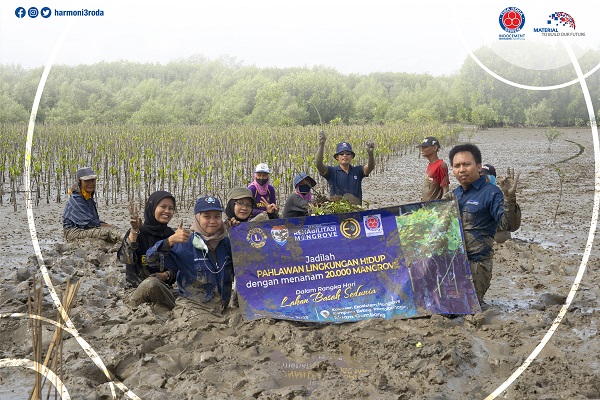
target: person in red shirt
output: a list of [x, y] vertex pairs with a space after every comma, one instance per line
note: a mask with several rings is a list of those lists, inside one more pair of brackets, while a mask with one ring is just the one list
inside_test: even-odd
[[448, 166], [443, 160], [438, 157], [438, 151], [440, 147], [439, 141], [434, 137], [427, 137], [416, 147], [421, 147], [422, 156], [428, 159], [429, 163], [426, 170], [426, 174], [423, 188], [421, 201], [425, 202], [435, 200], [441, 199], [444, 194], [447, 193], [449, 186], [449, 181]]

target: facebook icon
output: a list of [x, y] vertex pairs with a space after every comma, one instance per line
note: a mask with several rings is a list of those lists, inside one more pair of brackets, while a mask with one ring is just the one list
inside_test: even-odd
[[25, 9], [22, 7], [17, 7], [15, 11], [15, 16], [16, 14], [17, 18], [24, 18], [25, 16]]

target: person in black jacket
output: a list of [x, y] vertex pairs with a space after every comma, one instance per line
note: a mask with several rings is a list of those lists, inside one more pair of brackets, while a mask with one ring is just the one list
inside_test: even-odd
[[137, 213], [137, 209], [130, 209], [130, 219], [131, 229], [127, 231], [117, 254], [118, 259], [126, 265], [126, 279], [128, 286], [136, 288], [129, 301], [130, 306], [136, 307], [145, 302], [158, 303], [172, 309], [175, 305], [175, 297], [171, 288], [176, 278], [173, 270], [149, 266], [146, 262], [146, 251], [153, 246], [156, 242], [170, 237], [181, 236], [181, 240], [187, 240], [190, 234], [182, 230], [176, 232], [167, 225], [174, 215], [176, 202], [172, 194], [166, 191], [158, 191], [151, 194], [146, 203], [144, 213], [144, 223]]
[[301, 217], [309, 215], [308, 205], [312, 198], [311, 188], [316, 185], [316, 181], [306, 173], [302, 172], [295, 176], [293, 182], [295, 191], [287, 198], [283, 212], [283, 218]]

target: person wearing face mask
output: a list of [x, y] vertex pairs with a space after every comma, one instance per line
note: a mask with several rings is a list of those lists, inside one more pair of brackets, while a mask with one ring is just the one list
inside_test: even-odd
[[302, 172], [295, 176], [293, 182], [295, 190], [287, 199], [283, 211], [283, 218], [302, 217], [309, 215], [308, 205], [312, 198], [311, 188], [316, 185], [316, 181], [306, 173]]
[[256, 205], [256, 201], [253, 196], [251, 190], [246, 187], [235, 187], [230, 190], [227, 197], [227, 204], [225, 210], [226, 220], [225, 222], [228, 227], [236, 226], [243, 222], [256, 221], [263, 221], [269, 219], [267, 212], [265, 211], [253, 217], [252, 216], [252, 211]]
[[252, 217], [259, 215], [261, 213], [266, 211], [270, 219], [274, 219], [278, 218], [278, 212], [276, 202], [276, 196], [274, 187], [269, 183], [270, 175], [270, 169], [266, 163], [261, 163], [256, 166], [254, 174], [254, 179], [248, 187], [252, 193], [252, 195], [256, 203], [251, 213]]
[[231, 247], [222, 218], [223, 209], [219, 200], [210, 196], [203, 196], [197, 200], [194, 209], [194, 221], [191, 227], [191, 233], [188, 240], [171, 242], [170, 238], [159, 241], [146, 252], [146, 260], [149, 265], [157, 265], [164, 264], [164, 268], [172, 269], [178, 272], [176, 278], [179, 292], [174, 312], [176, 315], [191, 314], [201, 315], [203, 319], [218, 322], [223, 322], [222, 315], [229, 303], [231, 296], [234, 273]]

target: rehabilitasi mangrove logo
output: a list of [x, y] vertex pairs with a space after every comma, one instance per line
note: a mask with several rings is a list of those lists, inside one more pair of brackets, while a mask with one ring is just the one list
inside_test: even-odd
[[499, 18], [499, 22], [500, 26], [506, 33], [499, 34], [499, 40], [525, 40], [525, 33], [518, 33], [523, 29], [525, 22], [525, 16], [523, 12], [519, 8], [515, 7], [506, 7], [500, 14]]
[[567, 13], [558, 11], [550, 14], [546, 22], [546, 26], [533, 28], [533, 32], [542, 36], [550, 37], [555, 36], [585, 36], [585, 32], [575, 32], [576, 26], [575, 21], [573, 17]]

